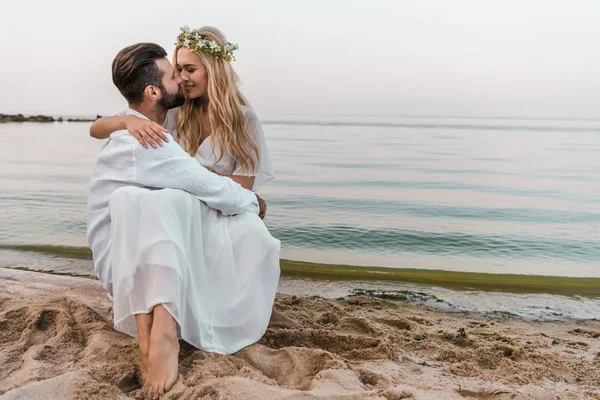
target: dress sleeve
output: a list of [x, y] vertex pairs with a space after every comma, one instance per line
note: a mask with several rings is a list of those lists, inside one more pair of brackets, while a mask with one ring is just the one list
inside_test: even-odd
[[179, 111], [179, 107], [176, 108], [168, 110], [166, 117], [163, 123], [163, 127], [167, 129], [171, 133], [172, 133], [176, 131], [177, 117]]
[[260, 152], [260, 160], [258, 170], [253, 173], [242, 170], [241, 166], [236, 164], [234, 171], [231, 175], [237, 175], [254, 176], [255, 180], [252, 189], [254, 192], [258, 191], [263, 184], [274, 178], [274, 172], [264, 133], [260, 122], [256, 114], [252, 108], [248, 108], [245, 112], [246, 124], [250, 135], [258, 147]]

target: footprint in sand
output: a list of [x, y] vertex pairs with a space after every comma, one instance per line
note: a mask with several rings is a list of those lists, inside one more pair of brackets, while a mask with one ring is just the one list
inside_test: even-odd
[[358, 317], [345, 317], [339, 322], [338, 328], [343, 332], [352, 334], [374, 336], [380, 336], [384, 333], [375, 328], [367, 319]]
[[376, 322], [380, 323], [399, 330], [411, 330], [412, 328], [412, 324], [408, 321], [406, 319], [400, 318], [386, 318], [384, 319], [376, 319]]
[[[52, 298], [39, 303], [25, 307], [19, 307], [9, 302], [2, 302], [0, 313], [0, 362], [0, 395], [15, 386], [19, 386], [31, 381], [43, 379], [62, 374], [67, 371], [73, 369], [87, 343], [86, 333], [82, 329], [82, 321], [93, 321], [95, 312], [80, 304], [75, 304], [64, 298]], [[10, 387], [1, 383], [11, 381]]]
[[60, 325], [67, 321], [61, 321], [67, 316], [61, 315], [60, 309], [43, 309], [38, 311], [34, 321], [28, 325], [23, 335], [28, 335], [26, 344], [28, 347], [43, 344], [52, 338], [57, 335], [57, 319], [61, 318]]
[[291, 346], [312, 348], [315, 349], [322, 349], [342, 357], [353, 360], [393, 359], [394, 355], [394, 347], [388, 338], [374, 338], [367, 336], [360, 335], [344, 334], [324, 329], [305, 329], [301, 330], [268, 330], [259, 343], [271, 348], [277, 349]]
[[371, 389], [386, 389], [390, 388], [393, 384], [393, 380], [389, 377], [387, 377], [379, 373], [363, 368], [359, 368], [354, 370], [357, 373], [360, 380], [364, 385]]
[[583, 329], [578, 328], [567, 332], [569, 333], [580, 336], [591, 338], [600, 338], [600, 331], [596, 331]]
[[334, 369], [339, 368], [340, 364], [332, 354], [322, 350], [293, 347], [289, 347], [281, 349], [272, 349], [259, 345], [255, 345], [244, 349], [236, 354], [237, 357], [242, 359], [269, 378], [274, 380], [281, 386], [292, 389], [305, 390], [309, 389], [315, 376], [320, 372], [327, 369]]
[[516, 392], [509, 388], [499, 384], [490, 384], [468, 383], [467, 384], [458, 388], [457, 391], [461, 396], [469, 398], [480, 399], [501, 399], [514, 398], [517, 394]]

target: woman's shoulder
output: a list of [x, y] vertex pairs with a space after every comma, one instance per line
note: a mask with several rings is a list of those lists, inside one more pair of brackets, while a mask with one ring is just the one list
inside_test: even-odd
[[163, 124], [163, 126], [170, 131], [174, 131], [176, 129], [177, 117], [179, 112], [181, 108], [180, 107], [176, 107], [168, 110]]
[[262, 131], [261, 122], [256, 112], [252, 107], [245, 105], [241, 107], [247, 127], [251, 133], [258, 134], [260, 135], [260, 131]]
[[243, 105], [242, 104], [241, 109], [243, 114], [246, 119], [258, 119], [257, 115], [255, 111], [251, 106]]
[[166, 119], [175, 119], [176, 121], [177, 116], [181, 109], [181, 107], [174, 107], [176, 108], [169, 109], [167, 112]]

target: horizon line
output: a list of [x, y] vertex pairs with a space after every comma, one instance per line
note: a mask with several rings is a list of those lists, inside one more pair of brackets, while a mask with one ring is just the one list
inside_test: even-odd
[[[499, 116], [487, 115], [483, 116], [467, 115], [422, 114], [413, 114], [369, 113], [362, 114], [352, 113], [327, 113], [323, 114], [317, 113], [304, 113], [278, 112], [273, 115], [305, 116], [320, 117], [348, 117], [397, 118], [402, 118], [406, 119], [413, 118], [436, 119], [469, 119], [492, 120], [529, 120], [552, 121], [571, 121], [594, 122], [600, 122], [600, 117], [596, 118], [584, 117], [568, 117], [564, 116], [556, 117], [526, 116]], [[99, 115], [104, 116], [111, 116], [116, 114], [109, 114], [103, 115], [98, 113], [90, 114], [64, 114], [28, 113], [20, 112], [15, 114], [4, 113], [0, 113], [6, 115], [16, 115], [20, 114], [26, 117], [37, 116], [50, 116], [56, 118], [94, 118]], [[272, 121], [265, 119], [264, 123], [272, 123]]]

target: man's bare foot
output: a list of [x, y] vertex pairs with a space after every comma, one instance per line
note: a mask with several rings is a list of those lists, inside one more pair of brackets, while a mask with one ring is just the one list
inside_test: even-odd
[[150, 339], [148, 359], [149, 370], [148, 383], [153, 398], [157, 398], [172, 388], [178, 377], [178, 359], [180, 347], [177, 336], [176, 323], [174, 319], [162, 305], [159, 305], [154, 308], [154, 315]]
[[269, 323], [269, 327], [277, 327], [295, 329], [301, 328], [302, 326], [301, 324], [291, 318], [286, 316], [280, 312], [273, 308], [271, 317]]
[[138, 339], [140, 359], [140, 365], [141, 379], [143, 384], [147, 380], [148, 374], [148, 360], [150, 340], [150, 336], [153, 319], [153, 314], [137, 314], [135, 315], [138, 334], [139, 339]]

